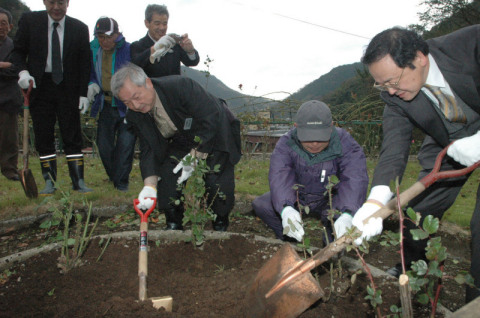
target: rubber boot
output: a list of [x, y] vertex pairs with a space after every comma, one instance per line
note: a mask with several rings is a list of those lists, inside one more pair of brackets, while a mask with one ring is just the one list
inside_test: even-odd
[[164, 230], [183, 230], [183, 226], [182, 223], [184, 211], [183, 207], [176, 207], [174, 208], [166, 209], [165, 212], [166, 222], [166, 226]]
[[229, 224], [229, 220], [228, 215], [224, 216], [217, 215], [215, 221], [213, 221], [213, 229], [216, 231], [226, 232]]
[[92, 192], [93, 190], [85, 186], [84, 177], [84, 162], [83, 157], [68, 157], [67, 155], [67, 160], [69, 171], [70, 176], [72, 181], [72, 189], [79, 192], [84, 193]]
[[42, 175], [45, 181], [45, 188], [38, 193], [42, 196], [49, 196], [54, 194], [56, 190], [55, 185], [57, 174], [57, 166], [56, 155], [41, 157], [40, 160]]

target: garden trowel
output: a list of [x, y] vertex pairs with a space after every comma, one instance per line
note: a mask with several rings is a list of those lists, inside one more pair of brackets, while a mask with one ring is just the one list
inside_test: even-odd
[[150, 198], [153, 202], [152, 206], [145, 212], [138, 208], [139, 200], [135, 198], [133, 203], [135, 211], [139, 214], [141, 218], [140, 227], [140, 235], [139, 258], [139, 267], [138, 271], [139, 281], [139, 301], [144, 301], [149, 300], [153, 302], [153, 307], [158, 309], [163, 307], [167, 312], [171, 312], [173, 300], [171, 296], [156, 297], [152, 297], [147, 299], [147, 287], [148, 265], [148, 217], [155, 208], [156, 204], [156, 198]]

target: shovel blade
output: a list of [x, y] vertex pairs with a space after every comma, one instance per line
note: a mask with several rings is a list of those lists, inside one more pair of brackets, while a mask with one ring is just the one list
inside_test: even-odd
[[303, 261], [290, 244], [284, 244], [282, 248], [260, 269], [251, 287], [247, 292], [246, 299], [245, 317], [265, 317], [292, 318], [297, 317], [314, 303], [325, 295], [323, 290], [310, 272], [304, 273], [297, 277], [267, 298], [266, 295], [275, 284], [291, 269]]
[[20, 169], [19, 172], [20, 180], [25, 193], [28, 198], [37, 198], [38, 196], [38, 191], [36, 183], [33, 175], [30, 169]]

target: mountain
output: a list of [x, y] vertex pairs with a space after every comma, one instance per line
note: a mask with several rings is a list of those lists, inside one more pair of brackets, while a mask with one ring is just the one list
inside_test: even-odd
[[313, 99], [322, 100], [322, 97], [336, 90], [346, 81], [356, 76], [357, 74], [357, 70], [363, 70], [363, 64], [359, 62], [351, 64], [343, 65], [334, 68], [329, 72], [321, 76], [312, 82], [306, 85], [287, 99], [302, 102]]
[[187, 67], [182, 65], [181, 70], [182, 74], [198, 82], [212, 94], [227, 101], [230, 109], [235, 113], [254, 112], [270, 107], [275, 103], [270, 100], [265, 98], [246, 95], [231, 89], [213, 75], [206, 72]]

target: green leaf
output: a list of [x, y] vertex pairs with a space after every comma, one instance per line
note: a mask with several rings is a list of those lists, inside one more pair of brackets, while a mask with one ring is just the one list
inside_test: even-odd
[[417, 294], [417, 299], [420, 303], [424, 305], [428, 304], [429, 300], [428, 295], [425, 293], [420, 293], [422, 294]]
[[439, 263], [436, 261], [433, 261], [429, 262], [428, 274], [432, 276], [434, 276], [438, 278], [442, 278], [443, 274], [443, 273], [439, 268]]
[[426, 231], [419, 229], [410, 230], [410, 231], [414, 240], [421, 240], [425, 239], [429, 237], [429, 235]]
[[425, 275], [428, 269], [428, 267], [427, 263], [423, 260], [419, 260], [419, 261], [413, 263], [412, 268], [412, 269], [418, 276], [422, 276]]
[[423, 229], [430, 234], [433, 234], [437, 232], [439, 227], [439, 219], [437, 218], [435, 218], [431, 215], [429, 215], [424, 219], [423, 224]]
[[406, 212], [409, 218], [418, 226], [420, 223], [421, 216], [420, 213], [416, 213], [412, 208], [408, 208]]

